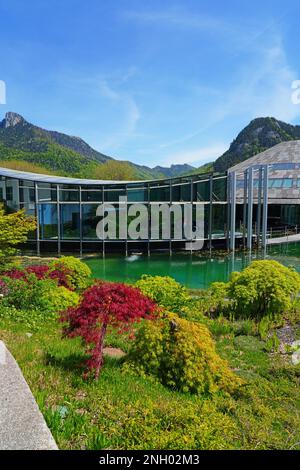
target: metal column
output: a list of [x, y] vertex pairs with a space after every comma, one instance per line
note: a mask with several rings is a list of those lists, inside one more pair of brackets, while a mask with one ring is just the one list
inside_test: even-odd
[[243, 211], [243, 246], [245, 249], [246, 245], [246, 235], [247, 217], [247, 202], [248, 190], [247, 192], [248, 184], [248, 171], [247, 169], [244, 173], [244, 192]]
[[38, 194], [38, 189], [37, 182], [34, 183], [35, 195], [35, 213], [37, 225], [36, 232], [37, 251], [37, 255], [40, 256], [40, 228], [39, 213]]
[[58, 253], [60, 256], [61, 252], [61, 222], [60, 203], [60, 187], [57, 183], [56, 187], [57, 199], [57, 214], [58, 232]]
[[263, 170], [263, 209], [262, 230], [262, 244], [263, 248], [266, 248], [267, 244], [267, 232], [268, 212], [268, 165], [264, 165]]
[[257, 243], [258, 247], [260, 246], [261, 238], [261, 208], [262, 188], [262, 182], [263, 170], [261, 166], [260, 165], [259, 172], [258, 187], [258, 191], [257, 214], [257, 234], [256, 232], [257, 238]]
[[230, 250], [234, 251], [235, 249], [235, 243], [236, 221], [236, 174], [237, 173], [233, 172], [229, 174], [230, 180]]
[[[169, 254], [171, 257], [172, 253], [172, 236], [171, 238], [172, 233], [172, 229], [171, 212], [170, 214], [170, 222], [169, 220], [170, 226], [170, 232], [169, 249]], [[172, 204], [172, 179], [170, 179], [169, 187], [170, 193], [170, 207]]]
[[150, 185], [148, 182], [147, 187], [147, 199], [148, 205], [147, 203], [148, 213], [148, 235], [147, 248], [147, 252], [148, 258], [150, 255], [150, 247], [151, 229], [151, 200], [150, 202], [151, 196], [150, 189]]
[[213, 175], [210, 175], [209, 184], [209, 195], [210, 199], [209, 204], [209, 226], [208, 230], [209, 242], [209, 248], [210, 252], [212, 249], [212, 238], [213, 214]]
[[252, 247], [252, 235], [253, 229], [252, 231], [253, 215], [253, 168], [250, 167], [248, 171], [248, 204], [247, 225], [247, 247], [250, 251]]
[[82, 217], [82, 189], [80, 185], [79, 188], [79, 224], [80, 242], [80, 255], [82, 258], [83, 252], [83, 247], [82, 249], [83, 243], [83, 236]]

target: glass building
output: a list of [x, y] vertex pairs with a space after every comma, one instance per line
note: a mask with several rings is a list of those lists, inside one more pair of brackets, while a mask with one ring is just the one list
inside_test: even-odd
[[[89, 180], [42, 175], [0, 168], [0, 197], [9, 212], [24, 208], [27, 213], [36, 217], [37, 228], [26, 245], [36, 252], [75, 253], [116, 251], [120, 253], [137, 252], [149, 252], [159, 250], [188, 250], [199, 249], [198, 245], [191, 246], [191, 242], [201, 242], [201, 246], [208, 249], [223, 248], [234, 249], [241, 244], [251, 249], [253, 242], [265, 246], [270, 232], [293, 230], [297, 233], [300, 226], [300, 140], [280, 144], [233, 167], [223, 174], [202, 174], [162, 180], [125, 182]], [[133, 218], [130, 206], [143, 215], [143, 222], [148, 221], [147, 230], [141, 230], [138, 237], [120, 228], [126, 214], [126, 230]], [[166, 233], [162, 218], [158, 217], [156, 238], [150, 232], [152, 210], [163, 205], [172, 207]], [[105, 203], [106, 215], [116, 214], [116, 229], [114, 234], [108, 238], [99, 229], [103, 215], [98, 208]], [[182, 230], [178, 232], [178, 221], [175, 213], [185, 214], [188, 206], [191, 212], [190, 226], [196, 233], [195, 238], [185, 232], [185, 219], [182, 217]], [[197, 215], [201, 211], [202, 216], [202, 228], [199, 236]]]
[[[69, 251], [82, 253], [90, 251], [150, 251], [160, 249], [183, 249], [190, 240], [183, 232], [181, 236], [175, 236], [173, 213], [170, 214], [170, 234], [168, 238], [162, 237], [161, 230], [155, 239], [151, 238], [149, 231], [137, 239], [117, 232], [115, 237], [103, 239], [97, 232], [97, 226], [101, 218], [97, 213], [99, 206], [104, 203], [108, 210], [114, 208], [118, 217], [131, 206], [143, 205], [150, 215], [151, 208], [167, 204], [180, 209], [183, 215], [186, 205], [191, 206], [193, 227], [196, 223], [196, 209], [201, 206], [204, 218], [201, 240], [207, 248], [225, 244], [228, 232], [227, 174], [218, 174], [194, 175], [172, 179], [148, 181], [125, 182], [88, 180], [33, 174], [2, 168], [0, 172], [0, 197], [9, 212], [24, 208], [29, 215], [34, 215], [37, 220], [37, 230], [30, 235], [29, 245], [38, 252], [54, 252], [58, 253]], [[162, 229], [163, 222], [159, 221], [159, 228]], [[128, 215], [128, 225], [131, 220]]]

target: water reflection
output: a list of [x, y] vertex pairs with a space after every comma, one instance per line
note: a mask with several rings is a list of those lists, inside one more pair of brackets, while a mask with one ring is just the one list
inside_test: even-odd
[[171, 257], [167, 254], [153, 254], [149, 257], [146, 255], [133, 255], [126, 257], [115, 255], [106, 255], [105, 259], [99, 258], [93, 258], [86, 261], [91, 268], [95, 277], [110, 280], [118, 281], [133, 282], [140, 278], [142, 274], [159, 275], [168, 275], [173, 277], [180, 282], [190, 288], [207, 288], [212, 282], [219, 281], [227, 281], [233, 271], [240, 271], [248, 265], [252, 261], [258, 259], [274, 259], [288, 266], [293, 266], [300, 272], [300, 243], [294, 243], [289, 245], [275, 246], [270, 247], [266, 252], [262, 251], [249, 253], [231, 253], [211, 256], [203, 254], [197, 254], [173, 253]]

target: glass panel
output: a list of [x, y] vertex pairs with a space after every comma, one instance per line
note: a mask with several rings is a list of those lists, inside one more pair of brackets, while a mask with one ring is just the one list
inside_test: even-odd
[[81, 194], [82, 201], [85, 202], [85, 201], [87, 202], [91, 201], [92, 202], [97, 202], [101, 203], [102, 201], [102, 191], [100, 190], [83, 190]]
[[39, 202], [51, 202], [51, 201], [55, 202], [57, 199], [57, 189], [55, 185], [53, 185], [46, 183], [38, 183], [38, 198]]
[[[25, 209], [27, 215], [30, 216], [35, 217], [35, 204], [29, 203], [20, 203], [20, 207], [21, 209]], [[27, 237], [30, 240], [36, 239], [36, 230], [32, 230], [34, 231], [29, 232]]]
[[18, 180], [8, 179], [6, 181], [6, 199], [7, 205], [10, 209], [17, 210], [19, 209], [19, 187]]
[[148, 192], [147, 188], [132, 188], [128, 187], [127, 190], [128, 201], [131, 202], [144, 202], [148, 201]]
[[285, 188], [292, 188], [293, 184], [293, 179], [289, 178], [285, 178], [284, 180], [283, 178], [283, 182], [282, 187]]
[[210, 182], [209, 180], [205, 180], [205, 181], [198, 182], [194, 184], [194, 200], [197, 201], [207, 201], [207, 203], [210, 199]]
[[62, 204], [60, 206], [61, 228], [61, 239], [75, 239], [80, 238], [80, 221], [79, 208], [79, 204]]
[[224, 237], [225, 235], [225, 231], [227, 216], [227, 205], [225, 204], [213, 204], [212, 209], [212, 238], [217, 238]]
[[34, 188], [34, 183], [33, 181], [25, 180], [19, 180], [19, 185], [23, 187], [30, 187]]
[[178, 202], [180, 201], [191, 202], [191, 184], [190, 182], [186, 182], [180, 185], [172, 185], [172, 201]]
[[20, 187], [20, 202], [28, 203], [32, 202], [33, 204], [35, 201], [35, 190], [34, 188], [30, 188]]
[[150, 201], [153, 202], [169, 202], [170, 200], [170, 186], [166, 184], [159, 184], [151, 186], [150, 191]]
[[79, 201], [79, 191], [78, 189], [76, 190], [67, 189], [63, 190], [60, 190], [59, 193], [60, 201], [69, 202], [75, 201]]
[[227, 178], [219, 178], [213, 180], [213, 200], [216, 201], [226, 201], [227, 195]]
[[43, 241], [43, 239], [56, 239], [58, 236], [58, 227], [57, 206], [54, 204], [40, 204], [39, 207], [39, 221], [40, 237]]
[[106, 188], [104, 190], [104, 201], [111, 202], [117, 202], [119, 201], [119, 197], [124, 196], [126, 196], [126, 192], [125, 187], [111, 187], [110, 189]]
[[96, 230], [97, 223], [98, 223], [100, 219], [101, 218], [96, 216], [96, 213], [98, 205], [96, 204], [84, 204], [82, 207], [82, 222], [83, 238], [86, 239], [97, 239]]

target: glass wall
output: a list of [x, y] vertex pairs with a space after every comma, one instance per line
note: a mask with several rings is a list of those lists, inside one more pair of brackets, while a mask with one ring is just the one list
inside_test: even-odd
[[60, 204], [60, 233], [61, 239], [80, 239], [80, 208], [79, 204]]
[[96, 239], [97, 239], [96, 230], [97, 224], [101, 218], [96, 216], [96, 213], [98, 205], [96, 204], [83, 204], [82, 207], [82, 231], [83, 239], [89, 240]]
[[40, 204], [38, 212], [39, 220], [39, 227], [40, 239], [44, 240], [53, 239], [58, 239], [58, 223], [57, 204]]
[[[219, 175], [212, 176], [207, 174], [166, 180], [114, 184], [106, 183], [92, 185], [84, 184], [65, 184], [42, 181], [37, 182], [4, 177], [0, 178], [0, 200], [2, 197], [10, 210], [25, 209], [27, 213], [38, 217], [39, 227], [39, 241], [57, 241], [58, 250], [63, 243], [71, 245], [81, 240], [87, 242], [100, 241], [96, 232], [97, 225], [101, 218], [96, 213], [98, 206], [104, 202], [111, 204], [116, 208], [116, 239], [126, 241], [126, 233], [119, 233], [119, 217], [125, 213], [132, 203], [144, 203], [148, 212], [159, 203], [173, 203], [182, 213], [182, 230], [179, 237], [179, 230], [175, 233], [174, 218], [172, 214], [169, 224], [171, 240], [179, 239], [185, 242], [188, 231], [184, 232], [184, 215], [187, 204], [194, 203], [192, 210], [193, 216], [192, 227], [194, 231], [199, 224], [196, 220], [196, 208], [202, 208], [204, 216], [204, 233], [199, 238], [203, 237], [207, 240], [225, 239], [227, 232], [228, 209], [226, 200], [227, 196], [227, 176]], [[293, 220], [300, 216], [296, 209], [285, 209], [284, 219], [288, 221]], [[162, 235], [162, 217], [158, 219], [159, 231], [159, 240], [167, 240]], [[291, 179], [287, 178], [279, 180], [283, 188], [289, 188]], [[120, 196], [127, 197], [127, 204], [119, 208], [118, 204]], [[147, 241], [151, 234], [149, 230], [140, 240]], [[127, 239], [131, 242], [136, 239], [135, 234], [127, 235]], [[127, 216], [127, 225], [136, 216]], [[271, 183], [275, 188], [277, 184], [277, 180]], [[144, 213], [149, 222], [149, 214]], [[294, 177], [295, 185], [299, 182]], [[32, 237], [37, 238], [35, 232]], [[36, 195], [38, 200], [36, 205]]]

